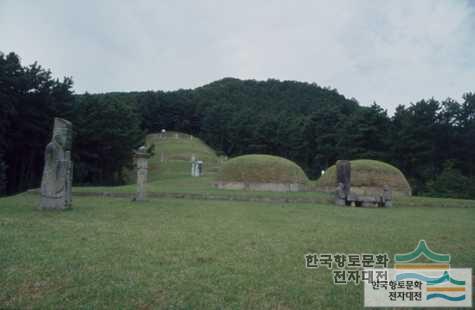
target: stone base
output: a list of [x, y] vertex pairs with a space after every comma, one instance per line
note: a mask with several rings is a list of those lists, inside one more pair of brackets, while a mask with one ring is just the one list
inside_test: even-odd
[[260, 183], [254, 182], [256, 183], [234, 182], [224, 182], [220, 181], [215, 183], [215, 187], [222, 189], [241, 190], [260, 191], [283, 192], [298, 192], [306, 190], [304, 184], [292, 183]]
[[54, 198], [41, 196], [40, 202], [39, 209], [44, 210], [66, 210], [72, 208], [70, 207], [72, 206], [67, 204], [65, 198], [63, 197]]
[[335, 200], [335, 204], [339, 206], [346, 206], [346, 202], [345, 199], [336, 198]]
[[[358, 195], [365, 196], [374, 196], [381, 195], [382, 193], [382, 187], [361, 187], [351, 186], [351, 191], [356, 194]], [[314, 191], [325, 192], [331, 193], [335, 192], [336, 184], [334, 187], [324, 186], [320, 186], [314, 187]], [[396, 189], [391, 188], [393, 197], [402, 197], [411, 196], [411, 194], [407, 192], [403, 192]]]

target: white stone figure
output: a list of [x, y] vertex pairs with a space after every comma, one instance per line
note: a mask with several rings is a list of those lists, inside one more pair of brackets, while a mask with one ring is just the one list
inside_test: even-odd
[[59, 209], [61, 210], [70, 208], [72, 204], [72, 181], [73, 165], [71, 159], [72, 133], [72, 125], [69, 121], [59, 118], [55, 118], [54, 123], [53, 136], [51, 142], [46, 146], [45, 153], [45, 162], [41, 184], [41, 189], [40, 209]]
[[194, 154], [192, 154], [191, 159], [191, 175], [192, 177], [196, 176], [195, 172], [196, 170], [195, 165], [196, 167], [196, 158]]

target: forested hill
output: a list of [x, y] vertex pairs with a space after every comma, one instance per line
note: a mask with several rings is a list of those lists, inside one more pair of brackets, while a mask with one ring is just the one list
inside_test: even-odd
[[269, 80], [265, 81], [245, 80], [226, 78], [192, 90], [180, 90], [172, 92], [150, 92], [134, 94], [143, 117], [143, 128], [153, 132], [163, 128], [193, 133], [203, 138], [217, 150], [230, 155], [236, 155], [248, 153], [268, 153], [281, 155], [295, 159], [300, 155], [299, 162], [306, 163], [310, 154], [303, 154], [302, 150], [310, 145], [307, 139], [312, 133], [310, 116], [317, 116], [321, 114], [333, 114], [334, 119], [341, 115], [349, 115], [359, 108], [357, 102], [346, 99], [335, 90], [325, 89], [313, 84], [291, 81]]
[[475, 197], [475, 94], [466, 92], [461, 103], [448, 99], [441, 102], [431, 99], [414, 103], [402, 102], [392, 117], [388, 116], [385, 110], [375, 104], [369, 107], [361, 106], [353, 99], [346, 98], [335, 90], [304, 82], [272, 80], [261, 81], [226, 78], [192, 90], [158, 91], [73, 95], [71, 78], [60, 81], [52, 79], [50, 73], [36, 64], [32, 66], [22, 67], [17, 56], [0, 54], [0, 192], [13, 193], [39, 185], [44, 148], [51, 135], [51, 125], [55, 116], [64, 117], [72, 121], [74, 126], [73, 158], [75, 163], [74, 180], [75, 184], [120, 184], [123, 167], [131, 162], [131, 149], [140, 145], [147, 132], [157, 132], [163, 129], [185, 132], [198, 136], [219, 152], [231, 156], [252, 153], [263, 153], [283, 156], [298, 163], [310, 178], [319, 177], [320, 171], [331, 165], [338, 159], [351, 159], [366, 158], [386, 161], [400, 168], [408, 177], [415, 192], [460, 197]]

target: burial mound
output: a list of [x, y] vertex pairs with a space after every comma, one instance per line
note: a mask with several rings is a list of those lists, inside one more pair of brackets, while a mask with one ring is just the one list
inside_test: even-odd
[[[379, 192], [386, 184], [391, 189], [394, 195], [411, 196], [411, 189], [407, 180], [401, 171], [397, 168], [389, 164], [380, 161], [372, 160], [353, 160], [351, 163], [351, 190], [361, 195], [371, 194], [375, 192]], [[317, 189], [325, 191], [334, 191], [337, 186], [336, 181], [336, 167], [333, 165], [327, 169], [324, 175], [321, 176], [316, 183]]]
[[260, 191], [278, 191], [282, 192], [289, 191], [303, 191], [308, 180], [304, 172], [298, 165], [291, 161], [280, 157], [268, 155], [257, 155], [245, 155], [230, 159], [224, 163], [216, 178], [216, 187], [224, 189], [242, 189]]

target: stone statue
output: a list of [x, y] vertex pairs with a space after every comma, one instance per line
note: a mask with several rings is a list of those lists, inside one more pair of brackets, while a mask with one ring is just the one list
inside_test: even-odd
[[191, 176], [196, 177], [202, 176], [203, 174], [203, 161], [199, 160], [198, 161], [193, 153], [191, 160], [192, 165], [191, 170]]
[[144, 201], [146, 198], [145, 185], [147, 181], [148, 167], [148, 159], [150, 156], [145, 146], [141, 146], [138, 150], [134, 152], [135, 156], [137, 172], [137, 193], [134, 201]]
[[57, 209], [61, 210], [70, 208], [72, 205], [72, 177], [73, 165], [71, 159], [72, 135], [72, 125], [69, 121], [59, 118], [55, 118], [54, 123], [53, 136], [51, 142], [46, 146], [45, 153], [45, 161], [41, 184], [41, 190], [40, 209]]

